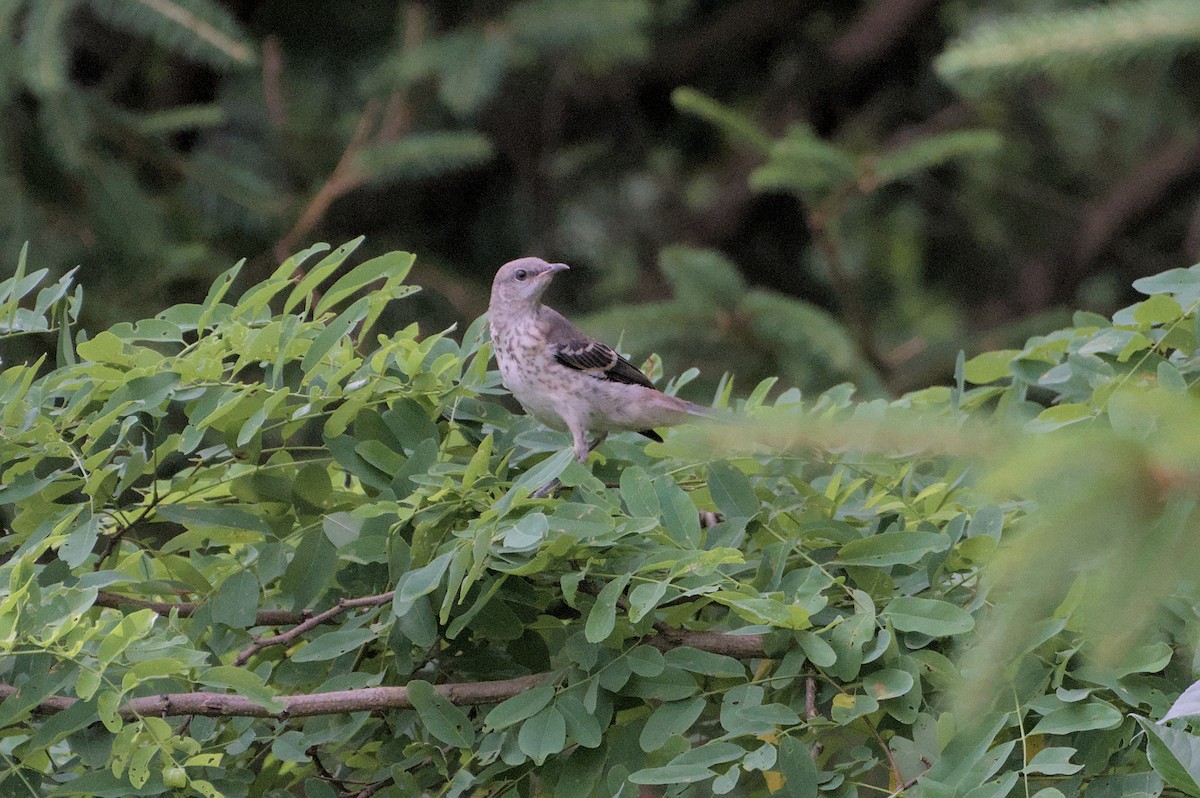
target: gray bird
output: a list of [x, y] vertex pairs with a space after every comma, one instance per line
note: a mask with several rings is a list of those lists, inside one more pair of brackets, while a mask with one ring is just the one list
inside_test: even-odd
[[[490, 332], [502, 381], [529, 415], [551, 428], [571, 433], [576, 459], [585, 464], [590, 451], [600, 445], [611, 431], [636, 431], [658, 442], [663, 441], [653, 428], [677, 425], [695, 416], [711, 416], [711, 409], [659, 392], [640, 370], [608, 346], [589, 337], [559, 313], [539, 302], [555, 274], [568, 270], [568, 265], [526, 256], [503, 265], [494, 277], [489, 305]], [[596, 436], [590, 446], [587, 439], [589, 433]]]

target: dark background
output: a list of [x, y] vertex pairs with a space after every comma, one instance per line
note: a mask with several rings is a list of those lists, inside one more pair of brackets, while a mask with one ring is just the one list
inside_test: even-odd
[[[313, 243], [367, 236], [359, 257], [402, 248], [419, 256], [412, 280], [429, 290], [395, 308], [394, 324], [418, 319], [429, 331], [468, 321], [485, 310], [491, 274], [507, 259], [532, 253], [573, 265], [552, 292], [551, 302], [641, 358], [657, 350], [669, 375], [698, 364], [710, 388], [724, 371], [736, 372], [740, 391], [771, 374], [811, 391], [850, 378], [869, 394], [900, 392], [950, 380], [957, 352], [1020, 346], [1027, 336], [1064, 325], [1075, 308], [1109, 313], [1134, 299], [1128, 285], [1138, 277], [1194, 263], [1200, 256], [1199, 4], [914, 0], [546, 0], [432, 3], [205, 0], [163, 4], [173, 15], [121, 0], [6, 4], [0, 23], [0, 271], [11, 271], [23, 242], [30, 242], [29, 266], [59, 273], [78, 265], [89, 331], [203, 297], [212, 278], [244, 256], [243, 286], [269, 273], [287, 255]], [[899, 179], [877, 185], [876, 166], [896, 152], [921, 152], [936, 153]], [[683, 86], [717, 102], [726, 126], [679, 98]], [[737, 135], [736, 124], [750, 125], [762, 141]], [[965, 130], [979, 134], [963, 147], [953, 137]]]

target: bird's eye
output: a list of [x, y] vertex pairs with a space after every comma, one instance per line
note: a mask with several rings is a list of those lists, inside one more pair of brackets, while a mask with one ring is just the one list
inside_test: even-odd
[[514, 274], [515, 278], [519, 281], [523, 281], [527, 278], [528, 274], [526, 270], [520, 269], [522, 270], [517, 270]]

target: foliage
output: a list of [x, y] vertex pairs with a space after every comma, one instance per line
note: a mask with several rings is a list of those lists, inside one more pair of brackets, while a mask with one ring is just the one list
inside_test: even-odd
[[[79, 305], [67, 282], [39, 291], [40, 272], [0, 285], [6, 334], [56, 335], [62, 343], [55, 365], [6, 359], [0, 378], [0, 507], [5, 523], [0, 570], [0, 688], [4, 795], [378, 795], [618, 795], [647, 784], [668, 794], [985, 796], [1160, 795], [1164, 785], [1194, 795], [1196, 740], [1184, 727], [1153, 724], [1192, 680], [1196, 622], [1193, 399], [1200, 266], [1143, 281], [1150, 298], [1108, 319], [1083, 313], [1074, 327], [960, 364], [957, 386], [917, 391], [894, 401], [853, 402], [849, 385], [806, 399], [792, 389], [767, 402], [770, 380], [757, 387], [727, 422], [671, 433], [663, 445], [615, 435], [584, 469], [561, 437], [503, 408], [481, 319], [457, 340], [410, 325], [390, 334], [375, 331], [387, 303], [410, 296], [411, 255], [394, 253], [347, 267], [355, 241], [312, 261], [326, 247], [309, 248], [233, 299], [238, 265], [217, 279], [204, 300], [90, 336], [69, 326]], [[569, 488], [559, 499], [531, 500], [528, 493], [556, 476]], [[1082, 547], [1090, 558], [1065, 561], [1060, 552]]]
[[675, 294], [672, 299], [615, 308], [584, 318], [583, 325], [603, 340], [622, 340], [625, 346], [636, 353], [670, 351], [685, 346], [697, 353], [692, 358], [699, 369], [712, 371], [725, 362], [719, 353], [733, 349], [738, 352], [737, 377], [751, 382], [776, 377], [788, 384], [808, 390], [844, 381], [853, 381], [873, 396], [884, 391], [878, 375], [856, 347], [850, 333], [834, 316], [813, 305], [766, 290], [746, 287], [733, 264], [715, 252], [678, 246], [660, 252], [660, 268]]
[[[464, 323], [484, 310], [490, 275], [506, 259], [531, 253], [572, 263], [578, 282], [562, 299], [574, 316], [670, 297], [676, 286], [654, 265], [679, 244], [722, 254], [748, 285], [786, 297], [808, 331], [832, 315], [874, 375], [855, 379], [865, 391], [882, 384], [894, 395], [950, 376], [957, 351], [1006, 347], [1067, 322], [1064, 307], [1111, 311], [1124, 303], [1131, 280], [1194, 259], [1197, 241], [1194, 138], [1196, 123], [1195, 3], [1190, 0], [873, 2], [576, 0], [459, 0], [454, 3], [186, 0], [11, 0], [0, 4], [0, 255], [10, 262], [27, 239], [56, 279], [75, 266], [90, 298], [83, 322], [94, 330], [148, 316], [171, 304], [198, 302], [224, 265], [245, 254], [247, 276], [258, 282], [306, 242], [369, 233], [374, 255], [401, 245], [420, 253], [420, 316], [436, 326]], [[700, 365], [706, 390], [724, 370], [756, 378], [772, 372], [814, 389], [830, 371], [808, 333], [758, 338], [754, 370], [745, 369], [737, 339], [727, 335], [702, 352], [688, 345], [695, 308], [662, 320], [660, 353], [674, 372]]]
[[1042, 72], [1062, 73], [1082, 69], [1090, 63], [1106, 63], [1152, 55], [1170, 55], [1184, 47], [1194, 47], [1200, 40], [1200, 8], [1187, 0], [1126, 0], [1092, 7], [1071, 8], [1002, 20], [994, 20], [973, 30], [961, 41], [954, 43], [937, 61], [938, 71], [949, 80], [966, 83], [997, 80], [1006, 75]]

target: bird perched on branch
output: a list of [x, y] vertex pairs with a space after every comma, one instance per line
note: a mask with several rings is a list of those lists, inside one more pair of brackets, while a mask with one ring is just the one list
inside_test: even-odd
[[[555, 275], [570, 268], [566, 265], [528, 256], [502, 265], [494, 278], [489, 305], [490, 330], [502, 382], [530, 415], [551, 428], [570, 432], [577, 461], [585, 464], [589, 453], [603, 442], [610, 431], [636, 431], [660, 443], [662, 439], [653, 428], [677, 425], [692, 417], [712, 415], [708, 408], [660, 392], [640, 370], [608, 346], [589, 337], [559, 313], [539, 301]], [[589, 445], [587, 437], [590, 432], [596, 437]]]

